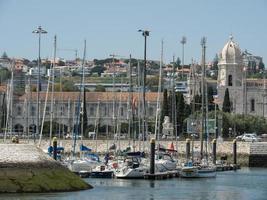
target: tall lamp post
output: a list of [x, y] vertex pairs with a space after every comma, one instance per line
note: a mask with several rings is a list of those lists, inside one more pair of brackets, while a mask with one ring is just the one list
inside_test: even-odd
[[[42, 34], [46, 34], [48, 32], [46, 31], [40, 26], [38, 26], [38, 28], [31, 33], [39, 34], [38, 35], [39, 44], [38, 47], [38, 72], [37, 89], [37, 115], [36, 132], [37, 136], [39, 133], [39, 112], [40, 114], [39, 105], [39, 98], [40, 82], [40, 61], [41, 59], [40, 54], [41, 40], [41, 36]], [[35, 131], [34, 134], [34, 143], [36, 139]]]
[[186, 38], [187, 37], [183, 36], [181, 41], [182, 47], [182, 79], [183, 81], [183, 77], [184, 63], [184, 46], [186, 43]]
[[140, 32], [141, 32], [144, 37], [144, 64], [142, 72], [143, 71], [142, 75], [143, 73], [143, 88], [142, 92], [143, 100], [143, 140], [144, 142], [146, 131], [146, 115], [145, 98], [146, 81], [146, 62], [147, 64], [146, 57], [147, 40], [148, 35], [149, 36], [150, 31], [146, 30], [141, 30], [141, 29], [137, 31]]

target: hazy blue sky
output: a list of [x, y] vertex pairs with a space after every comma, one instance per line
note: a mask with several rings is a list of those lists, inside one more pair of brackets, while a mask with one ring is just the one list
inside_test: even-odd
[[[37, 58], [37, 36], [31, 33], [40, 24], [49, 33], [42, 37], [42, 57], [52, 57], [53, 35], [58, 34], [58, 48], [65, 48], [78, 49], [82, 56], [83, 40], [87, 38], [87, 58], [106, 58], [113, 52], [118, 55], [127, 56], [131, 53], [133, 57], [143, 58], [143, 38], [137, 29], [148, 29], [152, 31], [148, 41], [148, 48], [147, 55], [148, 59], [159, 59], [161, 39], [164, 39], [164, 57], [166, 62], [170, 61], [173, 55], [181, 57], [182, 48], [180, 42], [182, 35], [187, 36], [187, 43], [185, 47], [185, 63], [191, 62], [192, 57], [198, 61], [201, 53], [200, 40], [203, 35], [207, 37], [207, 58], [211, 61], [227, 41], [232, 32], [235, 41], [239, 43], [242, 50], [247, 49], [254, 54], [264, 57], [264, 62], [267, 58], [267, 0], [262, 0], [167, 0], [42, 0], [0, 0], [0, 55], [5, 50], [10, 57], [23, 57], [31, 59]], [[74, 58], [74, 52], [67, 52], [59, 51], [58, 56], [68, 58]]]

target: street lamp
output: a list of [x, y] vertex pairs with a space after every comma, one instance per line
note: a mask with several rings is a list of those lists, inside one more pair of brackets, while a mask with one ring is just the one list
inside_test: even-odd
[[144, 59], [143, 76], [143, 89], [142, 93], [143, 99], [143, 142], [144, 140], [144, 139], [146, 131], [146, 113], [145, 100], [145, 96], [146, 80], [146, 62], [147, 64], [146, 57], [146, 52], [147, 40], [148, 35], [149, 37], [149, 32], [151, 32], [147, 30], [143, 30], [139, 29], [138, 32], [141, 32], [144, 37]]
[[182, 47], [182, 79], [183, 81], [183, 77], [184, 63], [184, 46], [186, 43], [186, 38], [187, 37], [183, 36], [181, 41]]
[[[38, 46], [38, 72], [37, 89], [37, 122], [36, 133], [38, 136], [39, 132], [39, 111], [40, 113], [39, 108], [39, 93], [40, 87], [39, 89], [40, 85], [40, 62], [41, 58], [40, 55], [41, 39], [41, 34], [45, 34], [48, 32], [46, 31], [40, 26], [37, 26], [39, 27], [35, 30], [31, 32], [37, 34], [38, 34], [39, 45]], [[34, 132], [34, 141], [35, 143], [36, 136]]]

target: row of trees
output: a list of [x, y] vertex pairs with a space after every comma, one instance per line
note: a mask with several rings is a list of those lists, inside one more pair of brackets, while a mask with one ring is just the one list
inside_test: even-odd
[[[191, 111], [190, 107], [187, 103], [186, 105], [183, 94], [179, 92], [175, 92], [175, 102], [172, 101], [174, 101], [172, 93], [172, 91], [169, 91], [168, 93], [167, 89], [164, 89], [163, 96], [163, 104], [161, 114], [161, 126], [163, 122], [165, 116], [169, 116], [171, 121], [177, 127], [173, 127], [177, 129], [177, 134], [179, 135], [183, 133], [185, 128], [185, 119], [190, 115]], [[174, 113], [176, 116], [176, 123], [173, 115], [172, 115], [174, 107], [176, 107], [175, 113]]]

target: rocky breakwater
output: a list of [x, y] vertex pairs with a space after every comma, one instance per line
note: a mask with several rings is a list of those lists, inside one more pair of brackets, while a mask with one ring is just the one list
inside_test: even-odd
[[72, 191], [88, 189], [92, 188], [92, 187], [59, 163], [48, 156], [42, 150], [38, 148], [34, 145], [24, 144], [0, 144], [0, 193], [27, 192], [47, 192], [68, 191]]

